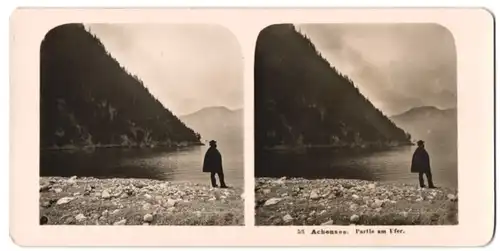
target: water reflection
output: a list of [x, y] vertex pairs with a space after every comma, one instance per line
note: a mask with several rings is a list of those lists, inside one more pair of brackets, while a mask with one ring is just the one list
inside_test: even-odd
[[[60, 151], [42, 151], [40, 157], [40, 176], [60, 176], [67, 177], [75, 175], [82, 177], [111, 178], [144, 178], [174, 181], [186, 181], [205, 184], [209, 184], [209, 174], [202, 172], [202, 165], [203, 157], [207, 148], [206, 146], [196, 146], [174, 151], [159, 148], [155, 149], [100, 149], [90, 152], [74, 151], [76, 152]], [[219, 149], [223, 155], [224, 172], [229, 185], [236, 186], [243, 186], [243, 148], [233, 145], [224, 145]]]
[[[334, 178], [357, 179], [392, 182], [402, 182], [412, 184], [418, 184], [418, 175], [410, 173], [410, 167], [411, 159], [415, 146], [408, 146], [389, 149], [384, 151], [358, 152], [339, 152], [323, 150], [310, 151], [305, 154], [293, 154], [262, 152], [256, 153], [256, 164], [255, 175], [258, 177], [280, 177], [284, 176], [293, 177], [301, 177], [310, 179], [323, 178]], [[431, 146], [426, 148], [430, 155], [433, 178], [437, 186], [453, 187], [457, 188], [457, 158], [456, 149], [452, 148], [438, 147]]]

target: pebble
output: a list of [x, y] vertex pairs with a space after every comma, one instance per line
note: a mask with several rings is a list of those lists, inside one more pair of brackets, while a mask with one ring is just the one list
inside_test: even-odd
[[90, 186], [85, 186], [84, 191], [87, 192], [91, 192], [93, 188]]
[[383, 203], [383, 201], [376, 199], [378, 200], [374, 200], [376, 201], [372, 203], [371, 207], [375, 209], [375, 208], [379, 208], [382, 207]]
[[61, 188], [55, 188], [52, 190], [56, 193], [60, 193], [64, 190]]
[[288, 223], [292, 221], [293, 221], [293, 217], [289, 214], [288, 214], [283, 217], [283, 221], [286, 223]]
[[351, 212], [352, 211], [354, 211], [359, 207], [355, 204], [351, 204], [349, 208]]
[[78, 221], [82, 221], [86, 219], [88, 217], [86, 217], [81, 213], [79, 214], [74, 218]]
[[102, 198], [105, 199], [109, 199], [111, 196], [108, 190], [104, 190], [101, 195]]
[[128, 220], [125, 219], [118, 221], [112, 224], [115, 225], [125, 225], [127, 221]]
[[[176, 205], [177, 201], [169, 198], [167, 201], [166, 205], [168, 206], [166, 207], [174, 207]], [[214, 198], [215, 201], [215, 197], [211, 197]]]
[[50, 184], [46, 184], [46, 185], [41, 186], [39, 192], [46, 192], [50, 190], [51, 189], [51, 185]]
[[450, 201], [454, 201], [456, 198], [456, 196], [452, 194], [448, 194], [447, 197]]
[[329, 220], [323, 223], [320, 224], [322, 225], [333, 225], [333, 220]]
[[149, 203], [145, 203], [142, 208], [144, 209], [142, 210], [150, 210], [151, 208], [151, 204]]
[[71, 177], [67, 180], [68, 185], [69, 184], [75, 184], [76, 182], [77, 176], [73, 176]]
[[262, 192], [263, 194], [267, 194], [271, 193], [271, 189], [263, 189]]
[[360, 218], [359, 215], [354, 214], [354, 216], [353, 214], [350, 218], [350, 222], [352, 223], [356, 223], [358, 222]]
[[48, 222], [48, 218], [46, 216], [42, 216], [40, 219], [40, 225], [46, 225]]
[[320, 198], [317, 192], [316, 191], [312, 191], [310, 195], [310, 199], [314, 199], [312, 200], [316, 199], [319, 199]]
[[70, 202], [76, 198], [73, 197], [64, 197], [60, 199], [59, 199], [56, 204], [59, 205], [65, 204]]
[[147, 215], [144, 215], [143, 220], [146, 222], [152, 222], [153, 220], [153, 215], [149, 214], [145, 214]]
[[145, 194], [144, 197], [149, 200], [152, 199], [152, 196], [148, 194]]
[[277, 180], [275, 180], [275, 182], [273, 183], [281, 185], [285, 184], [286, 177], [283, 177]]
[[283, 199], [279, 198], [270, 198], [272, 199], [268, 199], [264, 204], [264, 206], [268, 206], [277, 204], [278, 203]]
[[76, 221], [74, 217], [68, 217], [64, 222], [64, 224], [75, 224]]

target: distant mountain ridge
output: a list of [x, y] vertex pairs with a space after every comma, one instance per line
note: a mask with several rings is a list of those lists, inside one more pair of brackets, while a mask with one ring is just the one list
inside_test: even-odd
[[415, 140], [421, 139], [425, 141], [429, 141], [442, 146], [456, 147], [457, 143], [457, 108], [441, 109], [431, 106], [423, 106], [421, 107], [416, 107], [397, 115], [390, 117], [394, 122], [406, 130], [409, 131]]
[[409, 135], [397, 126], [360, 93], [349, 78], [336, 70], [316, 49], [313, 43], [304, 35], [297, 31], [292, 24], [282, 24], [266, 27], [259, 35], [256, 48], [254, 76], [255, 82], [255, 119], [256, 145], [258, 149], [286, 146], [307, 146], [336, 145], [341, 146], [392, 145], [410, 144]]
[[243, 142], [243, 108], [232, 110], [223, 106], [214, 106], [212, 107], [206, 107], [187, 115], [181, 116], [180, 118], [184, 123], [198, 132], [199, 132], [203, 141], [208, 140], [213, 140], [231, 142]]
[[107, 51], [99, 39], [87, 31], [83, 24], [65, 24], [49, 31], [44, 38], [41, 45], [40, 122], [40, 148], [64, 148], [97, 147], [103, 146], [150, 147], [159, 145], [172, 146], [179, 145], [200, 144], [199, 138], [196, 132], [186, 126], [157, 100], [151, 94], [139, 78], [128, 73]]
[[391, 118], [401, 118], [407, 116], [420, 116], [424, 114], [439, 113], [456, 113], [456, 108], [454, 108], [440, 109], [434, 106], [420, 106], [418, 107], [414, 107], [406, 111], [396, 115], [391, 116]]
[[224, 106], [211, 106], [209, 107], [204, 107], [199, 110], [193, 112], [188, 114], [182, 115], [179, 117], [186, 118], [187, 118], [200, 115], [201, 114], [209, 114], [211, 115], [219, 113], [221, 114], [226, 113], [236, 113], [241, 112], [244, 110], [242, 108], [234, 109], [230, 109]]

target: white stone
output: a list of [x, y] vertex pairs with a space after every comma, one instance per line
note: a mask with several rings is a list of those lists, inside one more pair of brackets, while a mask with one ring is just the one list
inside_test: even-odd
[[360, 218], [359, 215], [354, 214], [354, 216], [353, 214], [350, 218], [350, 222], [354, 223], [358, 222]]
[[124, 219], [119, 221], [118, 221], [113, 224], [114, 225], [125, 225], [127, 221], [128, 220]]
[[74, 218], [78, 221], [82, 221], [86, 219], [88, 217], [86, 217], [81, 213], [79, 214]]
[[143, 220], [146, 222], [152, 222], [153, 218], [154, 217], [150, 214], [146, 214], [145, 216], [144, 214]]
[[274, 205], [281, 201], [283, 199], [279, 198], [272, 198], [268, 200], [264, 203], [264, 206], [267, 206]]
[[320, 225], [333, 225], [333, 220], [329, 220], [325, 222]]
[[293, 217], [289, 214], [288, 214], [283, 217], [283, 221], [287, 223], [293, 221]]
[[60, 199], [55, 203], [58, 205], [60, 205], [68, 203], [76, 198], [72, 197], [64, 197]]
[[310, 199], [319, 199], [319, 196], [317, 192], [316, 191], [312, 191], [310, 195]]
[[102, 198], [105, 199], [109, 199], [111, 196], [108, 190], [104, 190], [101, 195]]

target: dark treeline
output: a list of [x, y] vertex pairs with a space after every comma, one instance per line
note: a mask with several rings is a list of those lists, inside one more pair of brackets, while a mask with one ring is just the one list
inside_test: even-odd
[[137, 146], [171, 145], [199, 143], [199, 135], [185, 125], [156, 99], [150, 93], [139, 78], [128, 73], [106, 50], [102, 43], [95, 36], [88, 32], [82, 24], [68, 24], [54, 28], [48, 32], [41, 44], [41, 111], [41, 148], [54, 147], [74, 147], [108, 145]]
[[336, 70], [316, 49], [313, 43], [305, 36], [297, 31], [292, 24], [281, 24], [268, 27], [261, 32], [257, 42], [255, 60], [255, 86], [256, 142], [256, 147], [295, 146], [299, 145], [348, 146], [362, 146], [374, 143], [378, 145], [397, 145], [410, 143], [410, 135], [399, 128], [358, 91], [350, 79]]

